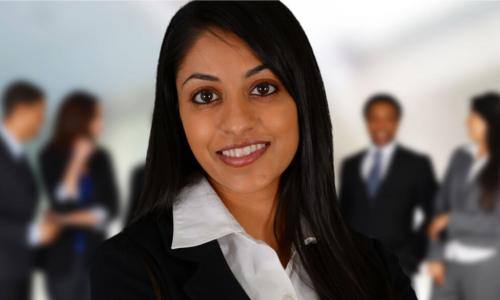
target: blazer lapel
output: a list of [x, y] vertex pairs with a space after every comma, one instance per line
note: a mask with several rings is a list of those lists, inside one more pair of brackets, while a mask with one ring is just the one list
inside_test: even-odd
[[370, 198], [367, 188], [365, 179], [363, 177], [362, 171], [362, 167], [363, 161], [368, 152], [369, 151], [365, 150], [358, 157], [355, 165], [357, 186], [359, 186], [363, 193], [365, 199], [369, 202]]
[[475, 190], [477, 183], [477, 176], [479, 173], [473, 178], [469, 179], [468, 177], [474, 163], [474, 158], [471, 156], [467, 156], [467, 159], [462, 163], [462, 167], [458, 169], [457, 176], [459, 177], [460, 187], [462, 189], [462, 193], [467, 196], [463, 198], [466, 198], [470, 194], [477, 191], [475, 191]]
[[234, 276], [226, 262], [222, 252], [217, 241], [215, 240], [209, 242], [198, 246], [185, 248], [171, 249], [171, 237], [172, 233], [164, 223], [159, 226], [161, 232], [165, 248], [172, 255], [180, 259], [187, 261], [196, 265], [189, 277], [184, 284], [184, 290], [190, 299], [196, 300], [209, 299], [232, 299], [237, 300], [250, 299]]
[[379, 195], [383, 193], [384, 189], [386, 189], [388, 185], [392, 182], [393, 178], [397, 172], [397, 168], [401, 165], [399, 159], [400, 161], [401, 156], [400, 155], [400, 147], [398, 144], [394, 150], [393, 156], [392, 157], [387, 167], [387, 170], [385, 176], [383, 177], [379, 187], [375, 196], [375, 199], [377, 199]]

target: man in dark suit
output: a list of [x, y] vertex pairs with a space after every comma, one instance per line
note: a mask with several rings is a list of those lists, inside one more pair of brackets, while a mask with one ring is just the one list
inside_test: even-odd
[[24, 300], [29, 299], [30, 289], [30, 277], [34, 262], [34, 254], [33, 250], [35, 246], [48, 243], [54, 239], [58, 232], [58, 226], [47, 217], [41, 223], [33, 223], [34, 216], [38, 199], [38, 192], [35, 180], [23, 150], [23, 143], [35, 137], [43, 123], [45, 105], [44, 96], [40, 89], [29, 83], [20, 81], [12, 84], [7, 88], [3, 96], [3, 119], [0, 125], [0, 300]]
[[[425, 233], [431, 216], [432, 202], [437, 186], [431, 162], [427, 156], [417, 153], [401, 145], [395, 141], [396, 134], [402, 114], [402, 109], [398, 101], [389, 94], [377, 94], [369, 99], [364, 108], [364, 115], [372, 143], [370, 147], [347, 158], [343, 163], [341, 169], [340, 206], [345, 218], [354, 229], [369, 236], [377, 238], [398, 256], [402, 267], [409, 276], [416, 271], [425, 254], [427, 240]], [[414, 220], [415, 212], [419, 209], [423, 214], [423, 219], [418, 226]]]

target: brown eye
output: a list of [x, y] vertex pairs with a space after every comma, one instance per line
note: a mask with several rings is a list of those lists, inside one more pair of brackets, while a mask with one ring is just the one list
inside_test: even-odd
[[272, 94], [276, 92], [277, 88], [274, 85], [267, 82], [257, 84], [252, 90], [251, 93], [252, 95], [263, 96], [267, 96]]
[[216, 93], [209, 90], [202, 90], [197, 93], [196, 93], [192, 99], [192, 101], [198, 104], [208, 104], [218, 99], [219, 99], [219, 97]]

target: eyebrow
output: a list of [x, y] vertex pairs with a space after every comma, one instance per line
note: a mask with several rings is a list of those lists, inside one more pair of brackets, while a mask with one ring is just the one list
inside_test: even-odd
[[[212, 81], [219, 81], [221, 80], [217, 77], [213, 75], [202, 73], [196, 72], [194, 73], [193, 73], [184, 81], [182, 85], [184, 86], [188, 80], [192, 79], [196, 79]], [[245, 78], [246, 78], [250, 77], [263, 70], [268, 69], [267, 65], [261, 64], [257, 66], [252, 68], [245, 72], [244, 77]]]

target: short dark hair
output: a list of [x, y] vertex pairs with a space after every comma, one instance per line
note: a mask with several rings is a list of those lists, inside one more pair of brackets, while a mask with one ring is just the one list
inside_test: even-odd
[[366, 101], [366, 102], [364, 106], [363, 113], [365, 119], [367, 118], [370, 110], [373, 106], [379, 103], [386, 103], [393, 106], [396, 111], [397, 115], [397, 118], [400, 119], [402, 115], [402, 107], [400, 103], [393, 95], [386, 93], [378, 93], [373, 95]]
[[42, 90], [37, 86], [27, 81], [19, 80], [20, 81], [15, 81], [8, 85], [4, 92], [2, 99], [3, 101], [3, 113], [6, 117], [17, 105], [22, 104], [32, 104], [42, 100], [44, 98], [44, 94]]

